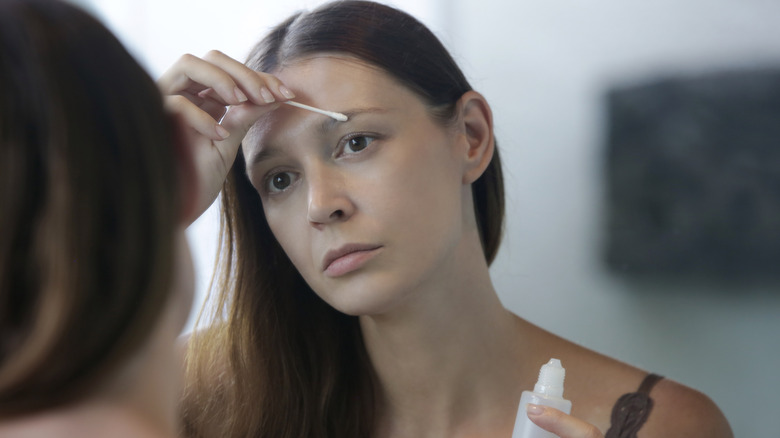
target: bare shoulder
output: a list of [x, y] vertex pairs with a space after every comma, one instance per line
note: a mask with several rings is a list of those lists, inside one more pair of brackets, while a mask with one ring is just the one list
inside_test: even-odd
[[612, 407], [619, 397], [627, 393], [636, 391], [647, 372], [579, 345], [555, 335], [527, 322], [522, 330], [526, 331], [524, 335], [534, 339], [538, 348], [533, 348], [529, 360], [540, 365], [553, 357], [560, 359], [566, 371], [564, 396], [572, 402], [572, 415], [595, 426], [603, 432], [609, 429]]
[[707, 395], [669, 379], [665, 379], [660, 381], [652, 391], [651, 395], [654, 401], [654, 406], [650, 416], [639, 436], [643, 438], [656, 437], [668, 437], [681, 436], [695, 438], [733, 438], [733, 433], [724, 415], [715, 403]]
[[[572, 415], [595, 426], [605, 433], [610, 427], [612, 409], [622, 395], [637, 391], [649, 372], [645, 370], [586, 348], [535, 327], [534, 335], [545, 348], [535, 352], [536, 361], [542, 363], [551, 357], [559, 358], [566, 369], [565, 397], [572, 401]], [[700, 392], [669, 379], [662, 379], [652, 389], [650, 394], [654, 402], [653, 410], [638, 436], [642, 438], [666, 437], [719, 438], [733, 437], [730, 427], [721, 411], [710, 398]]]

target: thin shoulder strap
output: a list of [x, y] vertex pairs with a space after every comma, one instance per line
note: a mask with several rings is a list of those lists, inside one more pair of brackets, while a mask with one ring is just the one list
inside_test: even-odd
[[604, 438], [636, 438], [639, 430], [648, 418], [653, 406], [653, 401], [649, 394], [652, 389], [663, 377], [655, 374], [648, 374], [643, 380], [636, 392], [624, 394], [618, 400], [613, 408], [611, 419], [611, 426]]
[[649, 395], [652, 389], [658, 382], [665, 377], [652, 373], [650, 373], [644, 378], [637, 391], [639, 393], [643, 393]]

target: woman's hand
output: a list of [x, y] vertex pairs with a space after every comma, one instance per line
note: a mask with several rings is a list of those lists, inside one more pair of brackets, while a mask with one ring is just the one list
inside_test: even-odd
[[235, 159], [239, 145], [249, 129], [261, 116], [277, 108], [279, 103], [295, 97], [274, 75], [253, 71], [237, 61], [218, 51], [212, 51], [202, 58], [184, 54], [157, 82], [165, 98], [166, 107], [184, 123], [181, 134], [193, 153], [200, 194], [192, 221], [205, 211], [216, 198]]
[[604, 436], [600, 430], [594, 426], [554, 408], [539, 405], [529, 404], [527, 410], [527, 415], [531, 421], [541, 428], [557, 435], [561, 438], [603, 438]]

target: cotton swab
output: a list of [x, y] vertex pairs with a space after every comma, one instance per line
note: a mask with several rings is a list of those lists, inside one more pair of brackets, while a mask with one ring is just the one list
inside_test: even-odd
[[334, 119], [338, 121], [345, 122], [349, 119], [347, 116], [341, 113], [330, 111], [324, 110], [307, 105], [292, 101], [285, 101], [286, 104], [307, 110], [317, 113], [325, 115]]

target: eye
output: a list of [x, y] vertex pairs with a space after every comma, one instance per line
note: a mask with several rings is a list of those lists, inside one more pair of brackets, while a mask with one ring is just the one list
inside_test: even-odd
[[278, 172], [270, 175], [266, 180], [266, 189], [268, 193], [272, 194], [279, 193], [287, 189], [296, 179], [296, 175], [292, 172]]
[[356, 135], [346, 139], [343, 148], [344, 152], [348, 154], [352, 154], [360, 152], [369, 146], [375, 139], [375, 137], [364, 135]]

